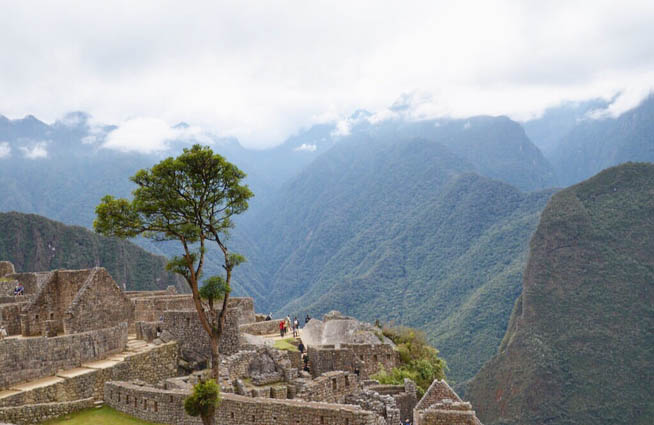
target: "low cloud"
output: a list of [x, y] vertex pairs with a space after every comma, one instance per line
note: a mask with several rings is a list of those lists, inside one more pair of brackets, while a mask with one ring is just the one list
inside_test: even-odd
[[36, 143], [30, 147], [25, 146], [18, 148], [23, 152], [23, 156], [28, 159], [36, 159], [47, 158], [48, 154], [47, 147], [47, 141], [41, 141]]
[[298, 151], [315, 152], [317, 149], [317, 145], [315, 144], [309, 144], [303, 143], [303, 144], [293, 149], [294, 151]]
[[212, 142], [212, 139], [198, 127], [184, 126], [180, 126], [172, 127], [162, 120], [154, 118], [135, 118], [126, 121], [116, 129], [112, 131], [107, 135], [102, 147], [116, 150], [124, 152], [132, 152], [149, 153], [166, 151], [169, 148], [172, 141], [179, 141], [191, 143], [196, 142], [207, 144]]
[[0, 158], [5, 158], [10, 156], [11, 152], [11, 148], [8, 142], [0, 142]]

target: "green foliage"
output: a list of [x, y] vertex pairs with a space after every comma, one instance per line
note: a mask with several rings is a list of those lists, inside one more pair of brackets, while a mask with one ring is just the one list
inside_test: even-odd
[[184, 408], [187, 414], [194, 417], [201, 416], [203, 419], [213, 417], [216, 408], [220, 402], [220, 392], [219, 387], [213, 379], [210, 379], [205, 381], [201, 381], [193, 387], [193, 393], [184, 400]]
[[41, 423], [41, 425], [87, 425], [91, 424], [96, 425], [158, 425], [154, 423], [141, 420], [115, 410], [105, 405], [100, 408], [93, 408], [84, 410], [58, 418]]
[[651, 395], [654, 336], [653, 292], [654, 272], [654, 195], [654, 163], [628, 163], [605, 170], [591, 178], [554, 195], [542, 214], [540, 222], [530, 244], [530, 254], [522, 295], [516, 303], [509, 326], [499, 351], [480, 371], [469, 384], [466, 396], [480, 413], [483, 424], [510, 424], [533, 425], [546, 423], [557, 424], [651, 424], [654, 417], [654, 400]]
[[393, 384], [398, 385], [403, 384], [404, 378], [409, 378], [416, 382], [421, 397], [435, 379], [445, 379], [446, 362], [438, 356], [438, 350], [428, 345], [424, 332], [407, 327], [401, 326], [397, 327], [387, 327], [383, 328], [383, 334], [394, 342], [400, 358], [401, 365], [389, 371], [383, 369], [372, 377], [384, 384]]
[[19, 272], [31, 272], [58, 269], [78, 269], [98, 266], [105, 267], [120, 287], [125, 282], [127, 290], [149, 290], [164, 289], [169, 285], [177, 287], [181, 291], [186, 290], [186, 285], [179, 277], [164, 270], [166, 258], [152, 254], [130, 242], [114, 238], [104, 237], [78, 226], [69, 226], [35, 215], [12, 212], [0, 214], [0, 258], [11, 261]]
[[150, 168], [140, 170], [130, 179], [138, 186], [133, 192], [133, 200], [117, 199], [111, 196], [105, 196], [96, 208], [95, 230], [102, 234], [123, 237], [132, 237], [140, 235], [157, 240], [179, 240], [186, 244], [192, 244], [205, 238], [216, 241], [233, 227], [232, 216], [242, 213], [248, 208], [248, 199], [254, 196], [247, 186], [240, 183], [245, 176], [243, 172], [207, 147], [195, 145], [175, 158], [169, 157]]
[[277, 340], [275, 341], [273, 347], [280, 350], [292, 351], [296, 352], [299, 351], [296, 345], [292, 343], [296, 340], [293, 338], [285, 338], [287, 339], [283, 339]]
[[230, 292], [231, 290], [227, 285], [225, 279], [221, 276], [212, 276], [204, 281], [202, 286], [199, 291], [201, 298], [207, 300], [218, 300], [224, 298], [225, 294]]

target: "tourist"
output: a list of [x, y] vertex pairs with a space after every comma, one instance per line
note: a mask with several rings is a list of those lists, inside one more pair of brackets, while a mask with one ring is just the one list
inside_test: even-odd
[[265, 321], [271, 321], [272, 319], [272, 313], [270, 313], [266, 316]]
[[301, 340], [300, 342], [297, 348], [298, 348], [299, 352], [300, 350], [301, 356], [304, 353], [305, 347], [302, 342]]
[[309, 315], [308, 313], [305, 318], [305, 327], [307, 324], [311, 319], [311, 317]]
[[14, 296], [20, 296], [24, 295], [24, 288], [22, 284], [22, 283], [19, 282], [17, 286], [15, 287], [14, 292]]
[[411, 423], [409, 419], [410, 418], [406, 418], [405, 422], [402, 424], [399, 425], [411, 425]]
[[0, 340], [3, 340], [8, 334], [6, 330], [3, 326], [0, 326]]
[[283, 338], [284, 336], [284, 322], [283, 320], [279, 322], [280, 336], [281, 337]]
[[298, 316], [295, 316], [293, 322], [293, 335], [296, 339], [297, 338], [299, 325], [299, 321], [297, 317]]
[[358, 378], [360, 375], [360, 370], [358, 366], [355, 366], [354, 371], [354, 372], [357, 376]]

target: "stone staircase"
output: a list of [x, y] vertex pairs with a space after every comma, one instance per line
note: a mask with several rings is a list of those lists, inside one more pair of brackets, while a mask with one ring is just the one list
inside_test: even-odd
[[27, 392], [38, 391], [47, 392], [49, 387], [53, 387], [58, 384], [63, 383], [67, 380], [79, 377], [83, 375], [91, 373], [98, 369], [104, 369], [112, 367], [125, 360], [128, 355], [145, 352], [156, 346], [141, 340], [137, 340], [135, 335], [130, 335], [124, 351], [109, 356], [105, 359], [83, 363], [80, 367], [58, 371], [54, 376], [45, 377], [30, 381], [13, 385], [10, 388], [0, 391], [0, 408], [17, 404], [11, 402], [11, 398], [17, 398], [24, 399]]

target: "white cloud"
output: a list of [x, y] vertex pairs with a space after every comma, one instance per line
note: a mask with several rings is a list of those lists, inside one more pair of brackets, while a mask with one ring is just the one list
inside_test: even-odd
[[315, 144], [309, 144], [303, 143], [303, 144], [293, 149], [295, 151], [300, 151], [315, 152], [317, 149], [317, 145]]
[[35, 143], [30, 146], [24, 146], [19, 148], [23, 153], [23, 157], [30, 159], [36, 159], [45, 158], [48, 156], [47, 145], [48, 142], [44, 141], [40, 141]]
[[11, 148], [8, 142], [0, 142], [0, 158], [5, 158], [10, 156], [11, 152]]
[[[2, 64], [0, 68], [0, 113], [17, 118], [31, 113], [48, 122], [71, 110], [83, 110], [103, 122], [126, 122], [132, 119], [150, 117], [169, 123], [184, 121], [219, 134], [236, 136], [248, 146], [261, 147], [279, 143], [288, 135], [326, 117], [346, 117], [360, 107], [387, 118], [385, 110], [401, 93], [426, 93], [410, 101], [410, 117], [449, 115], [456, 118], [478, 114], [506, 114], [518, 119], [531, 116], [566, 99], [609, 97], [637, 82], [634, 93], [650, 90], [654, 79], [646, 78], [654, 67], [654, 1], [623, 0], [523, 2], [510, 0], [488, 2], [432, 0], [399, 2], [319, 0], [309, 2], [244, 0], [237, 2], [151, 0], [110, 2], [63, 0], [59, 2], [9, 2], [0, 13]], [[131, 139], [130, 150], [143, 143], [142, 151], [159, 148], [167, 131], [160, 126], [158, 137]]]
[[184, 126], [172, 127], [162, 120], [155, 118], [135, 118], [126, 121], [107, 135], [102, 147], [127, 152], [131, 151], [145, 153], [160, 152], [168, 149], [170, 142], [176, 140], [190, 143], [195, 142], [206, 144], [212, 143], [212, 139], [198, 127]]

